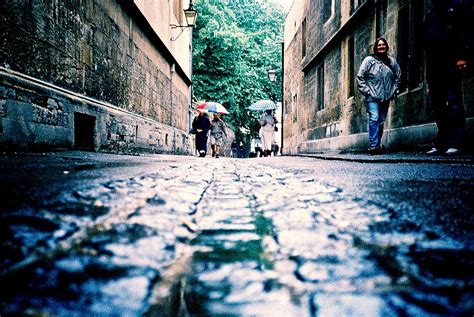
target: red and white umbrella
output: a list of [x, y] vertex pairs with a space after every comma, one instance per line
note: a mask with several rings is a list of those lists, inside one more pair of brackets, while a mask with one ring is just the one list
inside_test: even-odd
[[208, 111], [209, 112], [217, 113], [222, 114], [229, 114], [229, 113], [225, 107], [219, 103], [215, 102], [205, 102], [203, 103], [198, 105], [196, 109], [203, 109]]

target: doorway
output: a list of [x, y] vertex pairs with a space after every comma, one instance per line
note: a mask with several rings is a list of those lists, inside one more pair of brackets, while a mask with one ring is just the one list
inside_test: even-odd
[[95, 150], [94, 143], [95, 121], [96, 117], [76, 112], [74, 114], [74, 148], [78, 150], [86, 150], [91, 151]]

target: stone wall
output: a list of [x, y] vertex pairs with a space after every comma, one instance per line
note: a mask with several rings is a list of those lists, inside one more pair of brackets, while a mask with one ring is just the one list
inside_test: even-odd
[[[382, 0], [377, 2], [365, 0], [319, 0], [296, 6], [291, 8], [302, 12], [290, 12], [285, 23], [285, 59], [284, 71], [285, 77], [284, 98], [287, 110], [284, 116], [284, 153], [290, 154], [334, 150], [361, 149], [367, 147], [367, 115], [363, 98], [356, 89], [354, 94], [349, 94], [349, 86], [364, 58], [372, 52], [372, 45], [376, 37], [381, 35], [387, 39], [390, 45], [390, 54], [396, 58], [400, 59], [400, 10], [410, 8], [410, 17], [414, 16], [412, 7], [422, 8], [421, 19], [429, 4], [422, 5], [416, 0]], [[385, 126], [384, 145], [394, 149], [426, 146], [433, 140], [436, 130], [429, 104], [426, 85], [423, 72], [420, 81], [406, 88], [390, 106], [387, 120]], [[472, 136], [474, 105], [472, 101], [474, 97], [474, 77], [466, 78], [464, 86], [468, 128], [468, 135]], [[323, 65], [324, 70], [324, 109], [317, 109], [317, 91], [318, 87], [317, 68]], [[386, 12], [380, 34], [376, 34], [376, 4], [386, 2]], [[322, 10], [317, 11], [323, 3], [333, 3], [332, 16], [326, 21], [322, 20]], [[306, 56], [302, 57], [302, 23], [305, 18], [307, 31]], [[351, 37], [354, 43], [353, 76], [349, 77], [350, 58], [348, 48]], [[409, 32], [418, 33], [421, 24], [412, 23]], [[423, 58], [413, 66], [423, 68]], [[296, 31], [291, 32], [296, 25]], [[351, 2], [355, 5], [350, 7]]]
[[[129, 1], [99, 0], [73, 1], [7, 1], [0, 3], [0, 77], [0, 103], [3, 109], [2, 113], [0, 141], [2, 148], [69, 148], [88, 147], [97, 150], [126, 151], [140, 150], [158, 152], [191, 153], [191, 142], [188, 137], [190, 100], [189, 93], [190, 81], [159, 37], [152, 29], [139, 10]], [[83, 129], [84, 138], [77, 129]]]
[[[283, 96], [284, 100], [283, 117], [283, 123], [284, 127], [283, 131], [284, 147], [284, 153], [295, 154], [298, 143], [298, 137], [301, 132], [298, 124], [298, 114], [297, 99], [303, 97], [303, 78], [301, 70], [300, 72], [301, 50], [301, 36], [298, 32], [286, 50], [284, 58], [285, 63], [284, 72], [284, 89]], [[314, 116], [314, 112], [313, 109], [309, 108], [305, 109], [309, 116]]]
[[135, 153], [140, 152], [190, 154], [193, 150], [193, 141], [187, 132], [157, 121], [141, 116], [107, 103], [98, 101], [44, 82], [4, 69], [0, 69], [1, 78], [0, 87], [0, 114], [1, 122], [0, 137], [3, 149], [20, 150], [30, 151], [48, 149], [81, 149], [120, 153]]

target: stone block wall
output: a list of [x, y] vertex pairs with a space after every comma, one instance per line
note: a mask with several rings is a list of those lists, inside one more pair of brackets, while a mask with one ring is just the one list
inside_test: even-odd
[[[176, 63], [175, 59], [132, 2], [116, 0], [54, 1], [21, 1], [8, 0], [0, 2], [0, 104], [3, 110], [0, 125], [0, 147], [5, 148], [74, 148], [81, 137], [77, 127], [88, 127], [87, 117], [93, 122], [93, 150], [123, 151], [144, 150], [156, 152], [191, 153], [192, 143], [188, 137], [190, 98], [189, 94], [190, 80]], [[76, 113], [86, 115], [80, 118]]]
[[[29, 79], [22, 79], [21, 74], [0, 69], [1, 78], [0, 87], [0, 137], [2, 150], [20, 150], [31, 151], [49, 149], [80, 149], [119, 153], [137, 153], [141, 152], [187, 154], [191, 154], [193, 150], [193, 141], [186, 131], [150, 119], [119, 108], [113, 105], [95, 100], [52, 85]], [[87, 118], [91, 122], [89, 126]]]
[[[419, 0], [381, 0], [377, 2], [365, 0], [316, 0], [300, 6], [293, 6], [291, 10], [299, 10], [303, 12], [290, 12], [287, 17], [285, 34], [284, 97], [287, 111], [284, 117], [284, 153], [291, 154], [335, 150], [364, 149], [367, 145], [367, 115], [364, 99], [355, 87], [353, 95], [349, 93], [349, 86], [365, 57], [372, 53], [372, 45], [376, 37], [381, 35], [388, 40], [390, 47], [390, 54], [399, 60], [401, 38], [400, 31], [400, 11], [410, 9], [410, 19], [414, 17], [415, 8], [428, 8], [428, 1]], [[436, 131], [427, 93], [426, 83], [422, 77], [419, 83], [408, 87], [390, 104], [389, 112], [385, 126], [386, 132], [383, 142], [388, 148], [406, 148], [427, 146], [432, 141]], [[468, 136], [474, 131], [472, 116], [474, 109], [473, 102], [473, 76], [465, 80], [464, 87], [468, 129]], [[322, 64], [324, 69], [324, 109], [318, 109], [317, 101], [318, 79], [317, 70]], [[380, 28], [377, 28], [377, 4], [386, 4], [386, 11]], [[323, 21], [323, 10], [320, 10], [323, 3], [332, 3], [332, 16], [328, 19]], [[305, 18], [307, 32], [306, 55], [302, 57], [302, 25]], [[420, 26], [419, 21], [414, 21], [410, 27], [410, 32], [416, 35]], [[351, 66], [349, 55], [349, 39], [353, 40], [354, 52]], [[414, 66], [424, 68], [423, 59]], [[350, 67], [353, 67], [353, 76], [349, 79]], [[291, 32], [296, 25], [296, 31]], [[382, 34], [376, 34], [377, 29]], [[424, 5], [417, 2], [423, 1]], [[409, 45], [413, 45], [413, 39]]]

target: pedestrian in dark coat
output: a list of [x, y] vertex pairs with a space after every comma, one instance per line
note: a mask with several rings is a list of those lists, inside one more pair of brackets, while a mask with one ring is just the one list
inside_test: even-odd
[[236, 142], [235, 138], [231, 144], [231, 147], [232, 157], [236, 158], [238, 154], [237, 140]]
[[208, 133], [210, 129], [211, 124], [206, 111], [198, 108], [199, 114], [193, 121], [192, 126], [194, 132], [196, 136], [196, 148], [198, 152], [200, 157], [205, 157], [207, 152], [207, 147]]
[[238, 157], [240, 158], [244, 158], [245, 147], [243, 143], [244, 142], [239, 142], [238, 147]]
[[272, 150], [273, 156], [277, 156], [278, 154], [279, 149], [279, 145], [275, 142], [277, 141], [273, 141], [272, 144]]
[[430, 155], [441, 153], [454, 154], [459, 152], [465, 137], [466, 123], [466, 118], [462, 95], [462, 76], [472, 64], [473, 48], [473, 0], [432, 0], [432, 7], [426, 15], [424, 23], [424, 45], [426, 56], [426, 77], [428, 85], [431, 106], [438, 131], [433, 148], [426, 153]]

